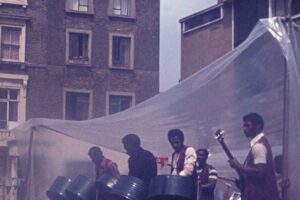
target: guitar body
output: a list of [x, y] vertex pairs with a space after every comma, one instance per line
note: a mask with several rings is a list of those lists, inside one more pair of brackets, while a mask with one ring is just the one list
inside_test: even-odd
[[[221, 130], [218, 130], [215, 134], [216, 138], [221, 145], [225, 153], [229, 159], [229, 160], [233, 160], [234, 158], [232, 154], [228, 148], [224, 141], [224, 136], [223, 136], [225, 131]], [[236, 179], [235, 182], [236, 186], [240, 189], [241, 195], [242, 196], [243, 196], [244, 190], [244, 179], [243, 175], [239, 170], [235, 169], [238, 175], [239, 175], [239, 179]]]

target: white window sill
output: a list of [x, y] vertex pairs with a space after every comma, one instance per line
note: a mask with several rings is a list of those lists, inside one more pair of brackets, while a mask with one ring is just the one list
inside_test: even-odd
[[8, 1], [10, 0], [2, 1], [0, 0], [0, 6], [3, 4], [9, 4], [23, 6], [21, 7], [26, 8], [28, 5], [27, 1], [19, 2], [21, 1], [12, 1], [14, 0]]
[[91, 67], [91, 64], [87, 62], [82, 62], [69, 60], [66, 64], [66, 65], [71, 66], [78, 66], [87, 67]]
[[1, 62], [9, 63], [16, 64], [23, 64], [26, 62], [19, 60], [5, 59], [1, 58], [3, 59], [0, 59]]

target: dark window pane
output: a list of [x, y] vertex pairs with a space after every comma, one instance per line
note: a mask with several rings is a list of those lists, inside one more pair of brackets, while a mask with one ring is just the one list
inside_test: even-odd
[[7, 102], [0, 102], [0, 120], [4, 120], [7, 121]]
[[18, 121], [18, 102], [9, 102], [9, 121]]
[[10, 99], [15, 100], [19, 99], [18, 98], [19, 91], [14, 89], [10, 89]]
[[185, 26], [185, 31], [187, 31], [201, 26], [211, 22], [215, 20], [217, 20], [221, 18], [221, 7], [217, 7], [219, 8], [216, 8], [206, 12], [207, 13], [200, 14], [187, 20], [184, 24]]
[[71, 60], [84, 61], [88, 61], [88, 38], [89, 38], [88, 34], [74, 33], [70, 33], [69, 38], [69, 59]]
[[113, 62], [112, 62], [114, 66], [129, 67], [130, 65], [130, 46], [131, 38], [125, 37], [118, 37], [114, 36], [113, 39], [113, 48], [112, 52], [113, 56]]
[[88, 119], [89, 115], [89, 95], [88, 93], [68, 92], [66, 94], [66, 119], [71, 120], [84, 120]]
[[300, 14], [300, 1], [298, 0], [293, 0], [292, 3], [292, 8], [291, 6], [292, 10], [292, 15], [296, 15]]
[[114, 95], [110, 95], [109, 98], [109, 114], [113, 114], [127, 109], [131, 107], [132, 105], [132, 97], [130, 96], [124, 96]]
[[0, 129], [7, 129], [7, 121], [4, 121], [0, 120]]
[[0, 99], [7, 99], [8, 97], [8, 90], [6, 89], [0, 89]]
[[268, 16], [269, 1], [267, 0], [261, 0], [259, 1], [234, 1], [234, 47], [236, 47], [242, 43], [248, 36], [260, 18], [267, 18]]

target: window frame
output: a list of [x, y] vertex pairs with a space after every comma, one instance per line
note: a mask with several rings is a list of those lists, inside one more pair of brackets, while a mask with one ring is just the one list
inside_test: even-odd
[[19, 59], [17, 60], [12, 59], [2, 58], [1, 54], [3, 53], [1, 51], [0, 54], [0, 60], [2, 61], [9, 62], [24, 63], [25, 61], [25, 55], [26, 37], [26, 24], [15, 24], [1, 23], [0, 21], [0, 50], [1, 48], [2, 33], [2, 29], [3, 27], [12, 28], [18, 28], [22, 31], [20, 31], [20, 36], [19, 47], [20, 45], [19, 52]]
[[[18, 110], [17, 119], [18, 117], [17, 123], [21, 123], [25, 122], [26, 118], [26, 107], [27, 89], [27, 85], [29, 76], [27, 75], [20, 75], [14, 74], [0, 73], [0, 88], [10, 89], [14, 89], [19, 90]], [[8, 129], [0, 129], [1, 130], [9, 130], [9, 126]]]
[[25, 8], [29, 5], [28, 4], [27, 0], [19, 0], [21, 1], [15, 0], [0, 0], [0, 6], [3, 4], [8, 4], [19, 5], [23, 7], [24, 8]]
[[[68, 12], [72, 13], [85, 14], [94, 14], [94, 0], [87, 0], [88, 2], [88, 9], [87, 11], [73, 10], [68, 7], [68, 5], [69, 1], [73, 1], [71, 0], [66, 0], [65, 3], [65, 11]], [[79, 1], [81, 0], [76, 0]]]
[[[111, 32], [110, 34], [109, 32], [109, 53], [108, 51], [109, 59], [109, 68], [115, 69], [132, 70], [134, 69], [134, 57], [135, 59], [134, 52], [134, 35], [131, 33], [127, 34]], [[113, 65], [113, 37], [123, 37], [130, 38], [130, 62], [129, 66], [117, 66]]]
[[[294, 19], [299, 19], [300, 17], [300, 10], [297, 12], [299, 13], [293, 14], [291, 9], [291, 18]], [[295, 1], [297, 0], [292, 0], [291, 5], [292, 8], [294, 2]]]
[[113, 17], [125, 18], [134, 19], [136, 18], [136, 0], [131, 0], [130, 15], [119, 15], [114, 13], [113, 8], [113, 1], [115, 0], [109, 0], [108, 11], [108, 16]]
[[[224, 9], [223, 4], [219, 4], [215, 6], [213, 6], [202, 11], [194, 14], [185, 18], [179, 21], [182, 22], [182, 33], [185, 34], [202, 28], [208, 26], [212, 24], [220, 21], [223, 20], [224, 16]], [[187, 30], [186, 29], [186, 24], [188, 20], [190, 20], [195, 17], [199, 17], [199, 15], [204, 15], [213, 10], [215, 9], [220, 9], [220, 18], [215, 19], [208, 22]]]
[[82, 89], [76, 89], [64, 88], [63, 91], [63, 120], [66, 120], [66, 109], [67, 107], [66, 103], [67, 97], [66, 99], [67, 92], [80, 93], [84, 93], [89, 94], [89, 102], [88, 115], [88, 119], [91, 119], [93, 115], [93, 103], [92, 105], [93, 101], [93, 92], [92, 90]]
[[[74, 65], [87, 66], [91, 66], [91, 62], [92, 48], [92, 32], [91, 30], [87, 30], [75, 29], [68, 28], [66, 32], [66, 57], [65, 61], [67, 65]], [[89, 35], [88, 36], [88, 48], [87, 46], [88, 52], [88, 60], [86, 63], [83, 61], [77, 61], [69, 59], [70, 51], [69, 47], [70, 41], [70, 33], [85, 34]]]
[[107, 91], [106, 94], [106, 116], [111, 115], [109, 114], [110, 100], [110, 96], [112, 95], [117, 96], [121, 96], [130, 97], [132, 98], [132, 102], [131, 102], [132, 104], [130, 108], [134, 106], [135, 106], [136, 102], [136, 97], [135, 93], [131, 92], [127, 92], [113, 91]]

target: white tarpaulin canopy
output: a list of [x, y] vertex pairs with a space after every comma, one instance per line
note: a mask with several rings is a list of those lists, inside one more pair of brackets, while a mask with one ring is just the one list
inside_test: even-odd
[[[120, 138], [129, 133], [134, 133], [140, 136], [144, 148], [150, 150], [157, 156], [167, 156], [171, 154], [172, 150], [167, 140], [167, 133], [169, 129], [180, 128], [185, 134], [185, 143], [196, 148], [209, 148], [211, 153], [210, 161], [218, 170], [222, 176], [229, 177], [234, 176], [234, 171], [228, 167], [227, 158], [214, 136], [216, 129], [223, 128], [226, 132], [225, 141], [236, 157], [242, 162], [249, 148], [249, 141], [244, 135], [242, 129], [242, 116], [250, 112], [258, 112], [265, 118], [265, 134], [269, 139], [275, 154], [282, 154], [282, 144], [286, 150], [283, 154], [288, 162], [286, 171], [292, 183], [288, 193], [289, 200], [296, 200], [299, 194], [300, 158], [297, 153], [297, 146], [300, 142], [300, 125], [299, 121], [300, 117], [300, 89], [299, 67], [300, 61], [300, 27], [292, 23], [289, 35], [287, 23], [276, 18], [260, 21], [254, 29], [246, 41], [237, 48], [167, 91], [157, 95], [150, 99], [126, 111], [109, 116], [85, 121], [72, 121], [45, 119], [32, 119], [15, 129], [23, 172], [26, 179], [26, 199], [35, 200], [46, 199], [45, 191], [49, 188], [56, 176], [63, 175], [73, 178], [79, 174], [89, 175], [94, 168], [88, 160], [87, 151], [92, 143], [119, 152], [124, 152]], [[112, 160], [126, 164], [126, 157], [110, 156]]]

